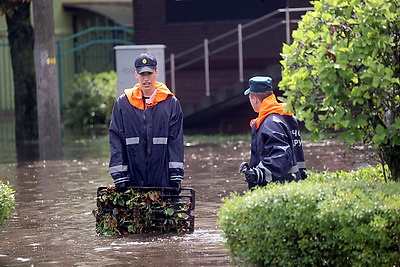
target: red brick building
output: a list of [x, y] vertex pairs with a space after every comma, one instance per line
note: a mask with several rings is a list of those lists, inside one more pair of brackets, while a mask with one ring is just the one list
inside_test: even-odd
[[[169, 0], [162, 1], [153, 0], [137, 0], [133, 2], [134, 22], [134, 43], [138, 45], [149, 44], [166, 44], [166, 54], [167, 85], [174, 90], [184, 109], [185, 121], [185, 131], [207, 131], [229, 133], [245, 132], [249, 130], [248, 121], [256, 115], [252, 110], [247, 98], [242, 93], [247, 86], [248, 79], [254, 75], [272, 76], [276, 88], [280, 78], [280, 66], [282, 43], [286, 42], [286, 34], [285, 13], [276, 11], [287, 7], [294, 8], [311, 6], [310, 1], [300, 0], [273, 1], [269, 0]], [[243, 48], [243, 82], [240, 81], [240, 68], [238, 47], [238, 24], [242, 24]], [[205, 96], [207, 91], [204, 52], [204, 39], [208, 39], [209, 58], [209, 96]], [[175, 56], [175, 82], [172, 78], [171, 73], [170, 56], [173, 52]], [[290, 12], [290, 20], [299, 19], [304, 12]], [[255, 20], [268, 14], [272, 15], [256, 23]], [[296, 27], [297, 23], [290, 23], [290, 31]], [[191, 49], [193, 51], [184, 55], [180, 55]], [[218, 40], [224, 34], [228, 36]]]

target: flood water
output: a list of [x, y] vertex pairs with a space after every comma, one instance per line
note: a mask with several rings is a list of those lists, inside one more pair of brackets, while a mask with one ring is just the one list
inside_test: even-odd
[[[0, 227], [0, 266], [174, 266], [230, 266], [228, 251], [223, 247], [224, 240], [216, 222], [221, 199], [234, 191], [242, 192], [247, 189], [247, 185], [236, 171], [242, 161], [248, 161], [250, 156], [250, 143], [242, 142], [219, 145], [198, 145], [188, 144], [185, 149], [185, 179], [182, 186], [196, 189], [196, 209], [191, 213], [195, 215], [195, 231], [190, 234], [163, 234], [132, 235], [119, 237], [97, 236], [95, 230], [95, 219], [91, 212], [96, 208], [95, 198], [97, 187], [113, 184], [108, 172], [108, 137], [104, 134], [94, 134], [84, 137], [72, 136], [67, 134], [63, 136], [62, 160], [16, 162], [15, 147], [3, 121], [0, 138], [0, 180], [8, 182], [16, 192], [16, 213], [6, 225]], [[344, 145], [334, 141], [320, 143], [305, 142], [304, 147], [307, 167], [319, 171], [326, 169], [333, 170], [348, 170], [366, 166], [371, 162], [371, 151], [361, 146], [346, 150]]]

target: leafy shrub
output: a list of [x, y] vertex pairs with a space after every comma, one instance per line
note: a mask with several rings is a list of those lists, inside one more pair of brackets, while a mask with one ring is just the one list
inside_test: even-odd
[[360, 180], [372, 182], [381, 181], [386, 181], [384, 176], [388, 169], [386, 165], [384, 173], [381, 167], [368, 167], [362, 168], [348, 172], [343, 171], [329, 172], [330, 171], [316, 172], [308, 171], [308, 180], [318, 182], [341, 181], [358, 181]]
[[112, 108], [117, 97], [117, 76], [115, 71], [94, 74], [86, 71], [75, 75], [73, 87], [74, 92], [71, 99], [66, 106], [66, 111], [64, 119], [64, 124], [68, 127], [75, 127], [90, 126], [96, 124], [108, 124], [110, 120]]
[[321, 132], [328, 132], [333, 129], [340, 130], [340, 139], [346, 141], [349, 145], [359, 142], [376, 147], [380, 162], [389, 166], [390, 173], [389, 178], [400, 181], [400, 81], [399, 77], [400, 69], [399, 59], [400, 51], [400, 0], [350, 0], [346, 1], [330, 0], [311, 1], [315, 9], [303, 15], [297, 29], [292, 33], [293, 41], [290, 45], [284, 45], [282, 52], [282, 79], [278, 87], [285, 92], [287, 107], [294, 112], [299, 120], [304, 121], [306, 127], [317, 140]]
[[[400, 184], [393, 182], [381, 182], [364, 170], [348, 173], [340, 172], [322, 175], [311, 173], [309, 179], [297, 183], [275, 184], [247, 192], [242, 196], [235, 194], [225, 199], [218, 215], [218, 222], [226, 239], [226, 245], [230, 250], [230, 255], [234, 261], [244, 264], [253, 264], [261, 266], [393, 266], [400, 263]], [[368, 168], [375, 174], [381, 172], [372, 168]], [[364, 174], [368, 177], [360, 178], [360, 173]]]
[[0, 226], [4, 224], [12, 215], [12, 211], [14, 207], [15, 198], [14, 197], [14, 190], [13, 190], [7, 185], [0, 181]]

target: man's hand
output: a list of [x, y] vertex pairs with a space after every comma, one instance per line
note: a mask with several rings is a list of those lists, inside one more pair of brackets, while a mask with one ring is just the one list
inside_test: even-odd
[[250, 168], [247, 162], [242, 162], [239, 167], [237, 173], [244, 173], [244, 171], [249, 169]]
[[177, 177], [179, 176], [175, 176], [170, 178], [170, 187], [173, 187], [174, 189], [172, 193], [171, 191], [171, 193], [179, 195], [181, 191], [181, 183], [183, 179], [181, 176]]
[[116, 191], [119, 192], [125, 192], [127, 190], [127, 186], [125, 182], [123, 182], [115, 184]]
[[264, 180], [264, 175], [262, 171], [260, 169], [256, 168], [249, 168], [251, 169], [244, 170], [245, 180], [247, 182], [252, 185], [256, 185], [260, 183]]

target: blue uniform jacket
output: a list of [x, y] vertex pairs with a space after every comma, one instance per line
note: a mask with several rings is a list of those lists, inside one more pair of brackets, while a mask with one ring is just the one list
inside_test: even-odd
[[132, 186], [141, 186], [166, 187], [170, 186], [170, 179], [183, 179], [184, 171], [183, 161], [184, 157], [183, 132], [182, 124], [183, 116], [180, 104], [178, 100], [168, 89], [164, 84], [157, 82], [157, 90], [155, 98], [152, 105], [146, 106], [144, 103], [137, 85], [133, 88], [129, 90], [125, 90], [125, 94], [121, 95], [117, 100], [113, 108], [109, 130], [110, 144], [110, 172], [115, 184], [124, 182]]
[[252, 123], [252, 135], [251, 154], [250, 167], [256, 167], [263, 171], [265, 180], [260, 186], [266, 185], [269, 182], [274, 182], [297, 181], [306, 178], [305, 171], [305, 163], [301, 137], [297, 120], [289, 113], [282, 111], [285, 109], [279, 107], [280, 104], [276, 102], [276, 97], [273, 95], [263, 101], [262, 110], [269, 110], [262, 115], [261, 120], [257, 123]]

